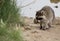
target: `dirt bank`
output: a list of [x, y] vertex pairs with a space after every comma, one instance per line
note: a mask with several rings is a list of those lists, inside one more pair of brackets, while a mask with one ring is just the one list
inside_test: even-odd
[[25, 41], [60, 41], [60, 18], [58, 17], [57, 17], [52, 26], [53, 27], [47, 30], [40, 30], [39, 28], [39, 24], [34, 24], [33, 22], [33, 18], [29, 18], [25, 17], [25, 25], [26, 26], [22, 27], [23, 35]]

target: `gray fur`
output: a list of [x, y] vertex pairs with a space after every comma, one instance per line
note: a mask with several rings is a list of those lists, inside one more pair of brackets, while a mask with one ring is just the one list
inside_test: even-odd
[[[37, 20], [35, 21], [37, 24], [38, 20], [40, 20], [40, 27], [41, 29], [47, 29], [47, 28], [51, 27], [52, 23], [54, 20], [55, 18], [54, 10], [51, 7], [48, 6], [45, 6], [41, 10], [37, 11], [35, 20]], [[36, 21], [37, 21], [37, 22]]]

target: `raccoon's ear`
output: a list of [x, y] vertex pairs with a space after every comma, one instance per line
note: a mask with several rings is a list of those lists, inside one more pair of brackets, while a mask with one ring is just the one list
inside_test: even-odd
[[38, 13], [38, 11], [35, 12]]
[[36, 14], [37, 16], [39, 12], [37, 10]]
[[40, 12], [35, 12], [38, 13]]
[[39, 15], [38, 14], [38, 13], [37, 11], [35, 16]]

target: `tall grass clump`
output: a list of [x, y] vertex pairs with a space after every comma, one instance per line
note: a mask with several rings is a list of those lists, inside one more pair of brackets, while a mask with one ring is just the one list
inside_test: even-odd
[[18, 23], [22, 25], [23, 22], [21, 20], [23, 19], [20, 18], [21, 16], [19, 12], [20, 8], [19, 9], [16, 5], [16, 0], [0, 0], [0, 41], [23, 41], [23, 39], [21, 35], [21, 31], [20, 28], [16, 29], [16, 27], [10, 27], [7, 25], [12, 24], [18, 24]]
[[21, 18], [19, 11], [21, 9], [16, 6], [16, 0], [1, 0], [0, 7], [0, 19], [3, 19], [4, 22], [11, 23], [16, 23], [21, 22], [20, 19], [21, 21], [20, 16]]
[[17, 30], [16, 28], [8, 28], [5, 22], [4, 24], [1, 20], [0, 25], [0, 41], [23, 41], [21, 34], [20, 29]]

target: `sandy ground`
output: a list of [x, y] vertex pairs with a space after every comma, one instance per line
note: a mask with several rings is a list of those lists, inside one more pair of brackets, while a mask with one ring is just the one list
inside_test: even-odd
[[60, 41], [60, 18], [58, 16], [56, 19], [53, 24], [51, 28], [47, 30], [40, 30], [39, 28], [39, 24], [34, 24], [33, 22], [33, 18], [29, 18], [25, 17], [25, 25], [26, 26], [22, 27], [23, 35], [25, 41]]

